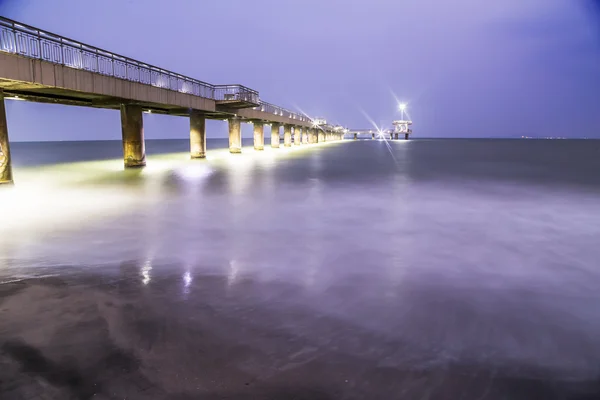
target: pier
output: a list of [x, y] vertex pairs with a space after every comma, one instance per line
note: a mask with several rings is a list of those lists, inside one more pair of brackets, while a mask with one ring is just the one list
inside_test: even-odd
[[385, 140], [388, 136], [390, 140], [398, 140], [401, 134], [403, 135], [405, 140], [408, 140], [412, 130], [410, 127], [413, 123], [411, 119], [408, 117], [407, 104], [402, 103], [398, 106], [401, 113], [401, 119], [392, 122], [393, 129], [383, 129], [379, 128], [373, 129], [353, 129], [345, 130], [345, 133], [350, 133], [354, 140], [358, 140], [360, 135], [369, 135], [372, 140], [379, 139]]
[[206, 119], [227, 120], [229, 125], [229, 149], [231, 153], [241, 153], [241, 123], [253, 124], [254, 150], [264, 150], [264, 126], [271, 126], [271, 147], [278, 148], [280, 144], [280, 130], [283, 130], [284, 146], [296, 146], [343, 139], [343, 130], [312, 119], [306, 115], [263, 101], [257, 91], [240, 84], [217, 85], [208, 83], [67, 38], [0, 16], [0, 184], [13, 182], [8, 131], [4, 100], [9, 99], [120, 110], [122, 130], [124, 168], [144, 167], [146, 162], [143, 122], [143, 113], [157, 113], [187, 117], [190, 121], [190, 158], [197, 159], [206, 157]]

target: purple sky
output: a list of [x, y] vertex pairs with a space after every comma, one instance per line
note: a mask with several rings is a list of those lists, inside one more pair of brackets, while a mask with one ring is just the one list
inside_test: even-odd
[[[71, 0], [0, 0], [0, 14], [17, 20], [212, 83], [241, 83], [260, 91], [262, 99], [351, 127], [371, 127], [368, 118], [387, 127], [399, 114], [396, 99], [408, 102], [416, 137], [454, 137], [543, 136], [600, 137], [600, 32], [592, 11], [595, 0], [504, 0], [500, 1], [464, 0], [234, 0], [208, 1], [186, 0], [113, 0], [93, 1]], [[117, 111], [7, 101], [11, 140], [120, 139], [120, 119]], [[145, 115], [146, 138], [186, 138], [189, 125], [186, 118]], [[208, 124], [208, 137], [226, 137], [226, 124], [222, 121]], [[245, 126], [244, 135], [251, 135], [250, 126]]]

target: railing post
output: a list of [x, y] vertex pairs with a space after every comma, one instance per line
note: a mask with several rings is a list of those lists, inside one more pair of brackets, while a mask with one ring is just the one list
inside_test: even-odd
[[65, 65], [65, 58], [64, 47], [62, 37], [60, 40], [61, 58], [61, 65]]
[[43, 59], [42, 55], [41, 42], [41, 35], [39, 30], [37, 30], [38, 45], [39, 59]]

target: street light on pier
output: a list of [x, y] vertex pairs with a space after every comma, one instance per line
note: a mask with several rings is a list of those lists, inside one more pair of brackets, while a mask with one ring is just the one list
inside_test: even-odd
[[407, 107], [407, 105], [403, 103], [402, 102], [399, 106], [400, 109], [402, 114], [402, 120], [404, 120], [404, 113]]

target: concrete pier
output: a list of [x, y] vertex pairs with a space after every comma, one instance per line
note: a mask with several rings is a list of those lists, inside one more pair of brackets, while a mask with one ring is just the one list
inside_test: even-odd
[[228, 120], [229, 130], [229, 149], [230, 153], [241, 153], [241, 149], [242, 145], [241, 140], [241, 119], [233, 117]]
[[254, 124], [253, 131], [254, 145], [254, 149], [259, 151], [264, 150], [264, 123], [259, 121], [255, 121]]
[[394, 135], [395, 140], [398, 140], [399, 136], [398, 132], [397, 134], [396, 132]]
[[405, 140], [408, 140], [409, 138], [409, 133], [405, 133]]
[[309, 142], [309, 138], [308, 140], [309, 134], [309, 130], [308, 128], [304, 128], [302, 134], [302, 144], [308, 144]]
[[284, 147], [291, 147], [292, 143], [292, 130], [291, 132], [292, 127], [291, 125], [285, 124], [284, 127]]
[[124, 158], [124, 162], [125, 168], [131, 168], [142, 167], [146, 165], [142, 107], [138, 105], [130, 104], [122, 104], [120, 108], [121, 115], [122, 135], [122, 139]]
[[192, 110], [190, 114], [190, 154], [192, 159], [198, 159], [206, 157], [206, 121], [205, 117], [201, 112], [196, 110]]
[[4, 93], [0, 88], [0, 184], [13, 184], [12, 166], [9, 142], [7, 122], [4, 99]]
[[296, 126], [295, 128], [294, 126], [294, 144], [297, 145], [301, 145], [302, 143], [302, 128]]
[[318, 130], [318, 136], [317, 134], [318, 142], [319, 143], [324, 142], [325, 140], [325, 134], [322, 130]]
[[375, 135], [376, 134], [372, 133], [372, 140], [375, 140]]
[[276, 123], [272, 123], [271, 126], [271, 147], [274, 148], [279, 148], [280, 146], [280, 125]]
[[356, 133], [354, 133], [354, 138], [353, 136], [354, 140], [356, 140], [358, 139], [358, 134]]
[[390, 133], [390, 140], [393, 140], [393, 135], [394, 134]]

